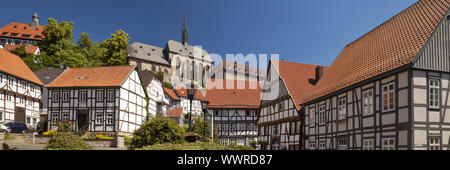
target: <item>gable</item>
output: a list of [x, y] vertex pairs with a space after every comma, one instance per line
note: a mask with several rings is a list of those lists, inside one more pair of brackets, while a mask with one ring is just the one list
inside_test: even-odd
[[[281, 79], [279, 74], [272, 63], [271, 62], [267, 77], [268, 81], [271, 81], [269, 83], [265, 83], [264, 88], [262, 95], [261, 105], [264, 105], [273, 101], [279, 98], [289, 95], [287, 91], [286, 87], [284, 83]], [[269, 88], [270, 86], [270, 92], [269, 90], [268, 92]]]

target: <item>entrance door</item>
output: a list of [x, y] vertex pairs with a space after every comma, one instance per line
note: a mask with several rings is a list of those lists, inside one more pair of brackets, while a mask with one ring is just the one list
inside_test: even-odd
[[78, 131], [82, 130], [85, 131], [88, 129], [88, 122], [89, 118], [88, 114], [88, 110], [78, 110], [77, 113], [78, 113], [77, 118], [77, 125]]
[[25, 120], [26, 119], [25, 116], [25, 108], [17, 107], [15, 109], [15, 119], [13, 119], [17, 122], [26, 123]]

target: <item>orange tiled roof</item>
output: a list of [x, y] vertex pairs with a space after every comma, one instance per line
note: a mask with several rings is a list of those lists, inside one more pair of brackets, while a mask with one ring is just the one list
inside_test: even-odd
[[79, 68], [70, 68], [67, 70], [51, 83], [46, 87], [118, 87], [122, 85], [122, 84], [130, 74], [134, 70], [135, 66], [109, 66], [107, 67], [101, 67]]
[[172, 100], [179, 101], [180, 99], [176, 94], [174, 91], [174, 90], [164, 87], [164, 89], [165, 93], [169, 95], [170, 98], [172, 98]]
[[324, 76], [315, 87], [311, 94], [305, 98], [305, 102], [311, 101], [368, 79], [370, 78], [411, 63], [413, 59], [424, 45], [431, 35], [450, 7], [450, 0], [421, 0], [360, 38], [345, 47]]
[[[20, 23], [19, 23], [14, 22], [7, 25], [0, 29], [0, 37], [16, 38], [20, 39], [37, 40], [42, 40], [45, 38], [42, 32], [43, 32], [44, 27], [43, 26], [39, 26], [36, 28], [34, 28], [30, 27], [30, 24]], [[14, 36], [11, 34], [16, 33], [19, 35]], [[24, 35], [29, 35], [29, 37], [24, 37]], [[40, 36], [40, 38], [38, 37], [35, 36]]]
[[[25, 49], [27, 53], [31, 54], [35, 54], [36, 52], [39, 48], [38, 46], [31, 46], [25, 45]], [[4, 49], [9, 50], [7, 51], [14, 50], [22, 45], [18, 45], [6, 44], [5, 46], [4, 44]]]
[[[180, 88], [176, 90], [178, 95], [180, 96], [178, 97], [182, 97], [186, 98], [188, 97], [187, 92], [187, 90], [183, 87]], [[204, 100], [204, 96], [203, 96], [201, 91], [199, 90], [198, 89], [194, 97], [195, 100]]]
[[167, 117], [172, 118], [181, 118], [183, 117], [182, 110], [183, 112], [183, 108], [174, 108], [176, 109], [168, 110], [167, 113]]
[[[312, 90], [314, 86], [309, 80], [316, 80], [316, 69], [319, 65], [311, 65], [307, 64], [297, 63], [282, 61], [277, 61], [271, 60], [271, 63], [273, 63], [285, 85], [289, 94], [292, 98], [294, 103], [298, 111], [302, 108], [298, 105], [303, 102], [303, 100]], [[328, 67], [324, 67], [324, 72], [326, 71]]]
[[[217, 81], [213, 79], [208, 81], [207, 86], [206, 96], [206, 100], [210, 102], [209, 104], [209, 108], [259, 108], [261, 97], [261, 88], [258, 82], [254, 81], [249, 81], [227, 80], [223, 80], [223, 87], [215, 87], [213, 82]], [[256, 89], [251, 89], [250, 83], [256, 83]], [[234, 82], [234, 87], [229, 86], [228, 88], [226, 84], [233, 84]], [[246, 85], [242, 87], [237, 87], [241, 84]]]
[[43, 84], [20, 58], [20, 57], [15, 55], [11, 53], [6, 50], [0, 49], [0, 71], [2, 71], [13, 75], [26, 80], [37, 84], [42, 86]]

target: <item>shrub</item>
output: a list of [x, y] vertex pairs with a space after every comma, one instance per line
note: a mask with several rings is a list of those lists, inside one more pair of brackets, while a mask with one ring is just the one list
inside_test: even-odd
[[51, 135], [52, 136], [56, 134], [58, 132], [55, 130], [50, 130], [45, 132], [44, 132], [41, 134], [47, 136]]
[[174, 144], [169, 144], [171, 143], [165, 144], [158, 144], [150, 146], [145, 147], [139, 150], [254, 150], [254, 149], [248, 146], [241, 146], [237, 147], [223, 146], [219, 144], [215, 143], [210, 143], [196, 142], [198, 143], [194, 143]]
[[[207, 134], [203, 137], [211, 138], [210, 133], [210, 121], [208, 120], [206, 120], [206, 126], [205, 125], [204, 117], [203, 116], [199, 116], [193, 115], [192, 118], [192, 132], [202, 135], [204, 135], [205, 131], [204, 131], [206, 127], [206, 133]], [[213, 126], [213, 133], [215, 141], [218, 142], [218, 135], [217, 130], [215, 126]], [[185, 126], [186, 129], [184, 130], [188, 131], [189, 127], [187, 126]]]
[[48, 150], [91, 150], [92, 148], [87, 144], [86, 144], [82, 138], [74, 134], [70, 133], [56, 133], [56, 135], [52, 138], [49, 141], [46, 148]]
[[[170, 88], [168, 89], [173, 89], [173, 85], [171, 83], [167, 82], [164, 81], [163, 83], [163, 87]], [[163, 81], [162, 79], [161, 81]]]
[[58, 122], [58, 130], [61, 132], [68, 132], [72, 130], [72, 123], [70, 122]]
[[157, 117], [147, 122], [134, 132], [129, 149], [141, 148], [145, 146], [156, 144], [167, 143], [182, 143], [184, 138], [184, 131], [177, 123], [177, 122], [171, 119], [162, 117]]
[[257, 141], [255, 140], [250, 140], [249, 142], [250, 146], [254, 149], [257, 149]]

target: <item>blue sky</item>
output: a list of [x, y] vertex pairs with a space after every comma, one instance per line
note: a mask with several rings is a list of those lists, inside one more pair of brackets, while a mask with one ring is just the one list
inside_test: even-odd
[[45, 25], [48, 17], [55, 18], [59, 21], [73, 21], [75, 25], [74, 35], [77, 39], [80, 32], [87, 32], [95, 42], [103, 40], [118, 29], [123, 29], [129, 34], [131, 39], [130, 43], [137, 41], [163, 47], [169, 39], [181, 41], [181, 34], [183, 15], [187, 14], [190, 37], [189, 43], [195, 45], [202, 45], [208, 52], [223, 55], [230, 53], [280, 54], [281, 60], [313, 64], [330, 65], [345, 46], [417, 1], [418, 0], [125, 0], [74, 0], [70, 1], [62, 0], [47, 0], [41, 1], [23, 0], [19, 2], [13, 1], [2, 2], [3, 7], [0, 11], [0, 25], [6, 25], [11, 22], [30, 22], [34, 9], [37, 8], [41, 23]]

